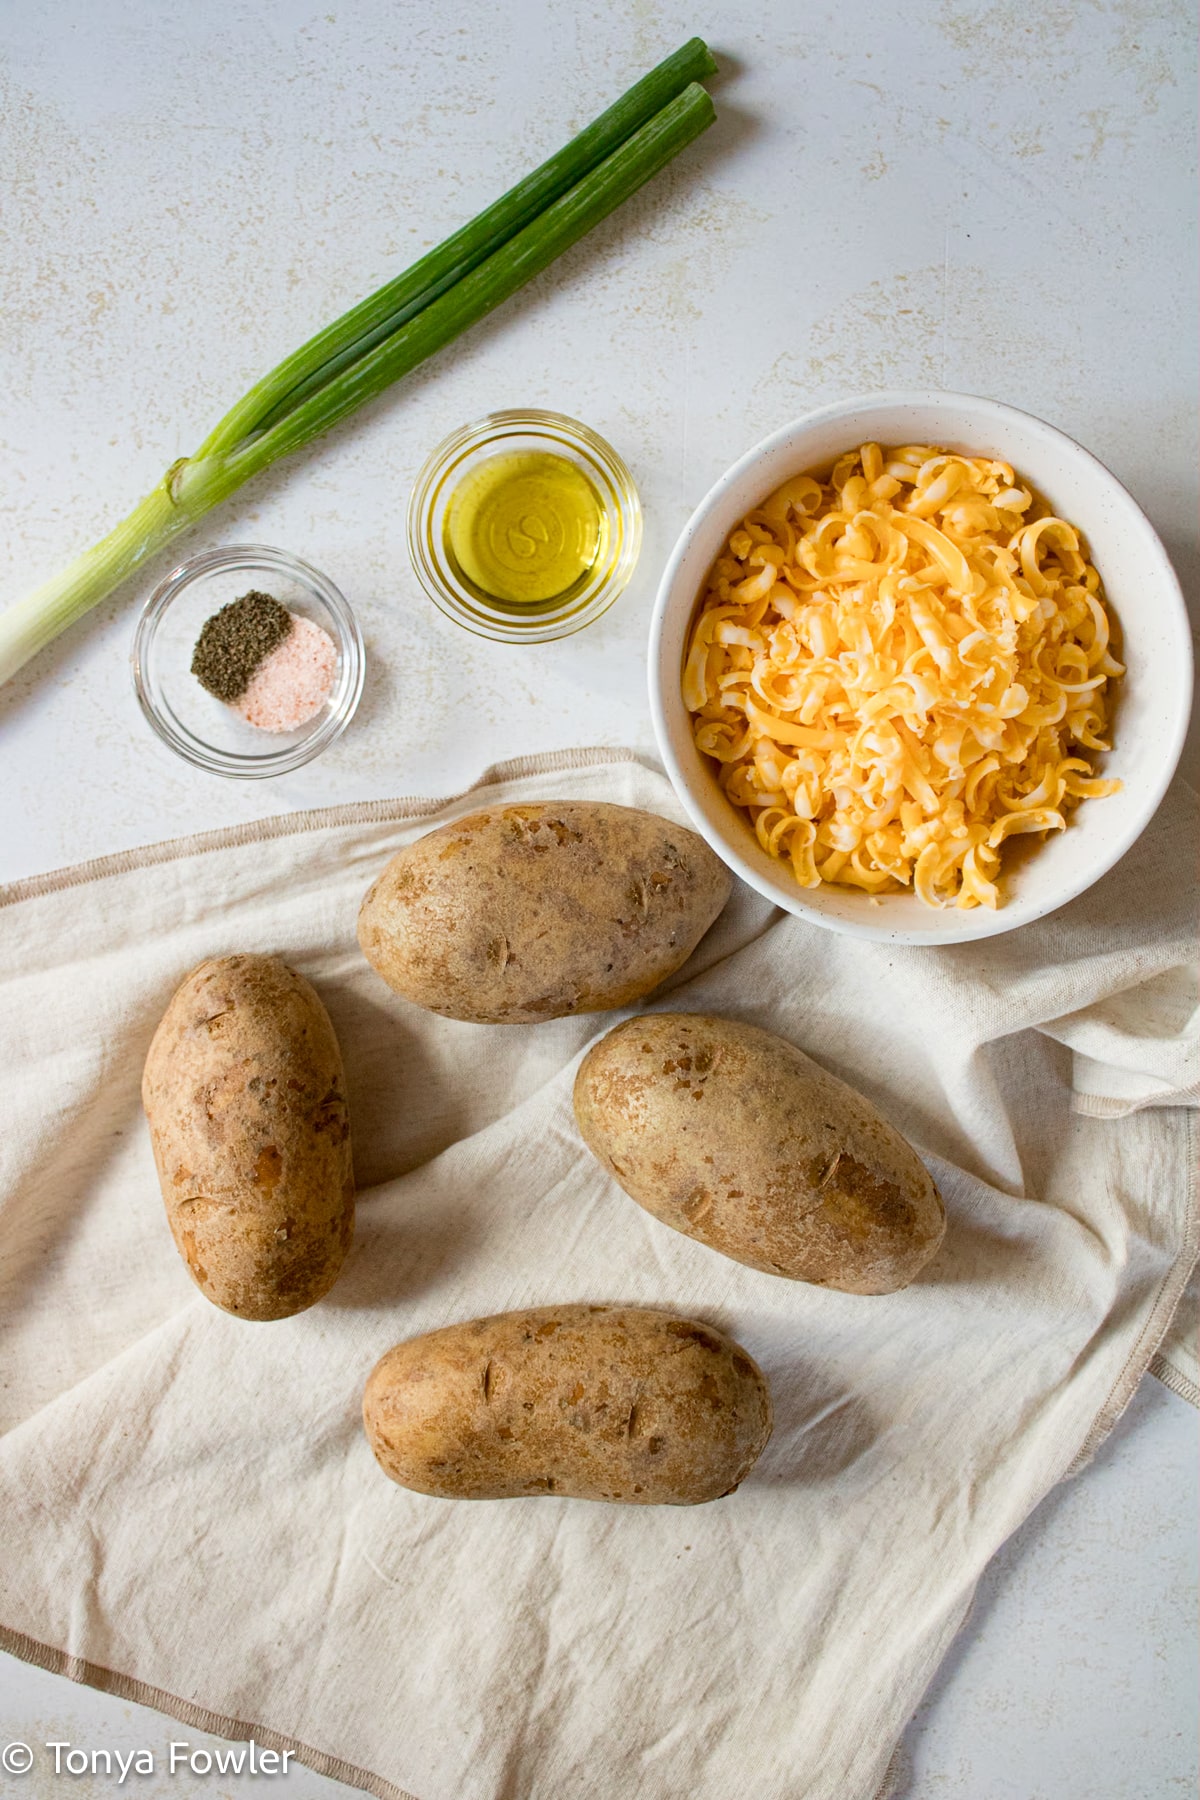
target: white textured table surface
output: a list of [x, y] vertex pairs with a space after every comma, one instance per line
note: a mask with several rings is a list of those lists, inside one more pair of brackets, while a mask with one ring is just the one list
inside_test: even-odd
[[[246, 490], [179, 549], [257, 540], [285, 546], [326, 570], [352, 601], [368, 639], [369, 675], [361, 713], [341, 743], [311, 768], [276, 783], [236, 785], [190, 771], [152, 737], [137, 713], [126, 663], [135, 610], [172, 559], [153, 567], [0, 692], [0, 881], [174, 834], [330, 801], [455, 790], [495, 759], [573, 743], [650, 744], [642, 646], [656, 577], [675, 534], [709, 482], [758, 437], [814, 404], [878, 386], [941, 386], [988, 394], [1042, 414], [1099, 453], [1151, 513], [1193, 597], [1199, 588], [1195, 517], [1194, 28], [1191, 5], [1165, 0], [1015, 4], [960, 0], [915, 7], [725, 0], [701, 16], [660, 1], [397, 1], [212, 0], [191, 11], [142, 0], [50, 0], [0, 8], [0, 505], [0, 602], [15, 597], [105, 530], [284, 352], [487, 202], [694, 30], [717, 48], [719, 124], [687, 156], [493, 318], [311, 453]], [[1162, 1800], [1195, 1788], [1195, 1414], [1148, 1382], [1093, 1471], [1046, 1503], [986, 1574], [974, 1615], [908, 1736], [907, 1800]], [[646, 507], [646, 548], [632, 587], [605, 620], [578, 639], [539, 648], [486, 646], [446, 625], [421, 598], [404, 556], [403, 513], [415, 469], [446, 431], [491, 409], [528, 403], [577, 415], [611, 438], [633, 468]], [[123, 1749], [199, 1735], [4, 1659], [0, 1664], [0, 1736]], [[117, 1792], [116, 1782], [54, 1775], [45, 1751], [35, 1772], [0, 1793]], [[342, 1790], [301, 1770], [280, 1787], [311, 1797]], [[248, 1794], [262, 1784], [213, 1779], [205, 1791]]]

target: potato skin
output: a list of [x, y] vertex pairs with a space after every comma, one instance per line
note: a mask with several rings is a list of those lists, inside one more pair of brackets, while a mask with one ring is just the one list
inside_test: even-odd
[[710, 1326], [666, 1313], [622, 1306], [573, 1304], [511, 1312], [448, 1327], [399, 1343], [377, 1363], [366, 1384], [363, 1412], [367, 1437], [382, 1468], [399, 1485], [439, 1498], [492, 1499], [549, 1494], [638, 1505], [703, 1503], [732, 1492], [745, 1477], [771, 1435], [772, 1409], [766, 1381], [756, 1364], [733, 1340]]
[[483, 1023], [531, 1023], [575, 1013], [622, 1007], [642, 997], [682, 965], [724, 906], [732, 887], [729, 872], [698, 835], [654, 814], [605, 803], [558, 802], [487, 808], [436, 830], [396, 854], [365, 896], [358, 922], [359, 943], [369, 962], [396, 993], [444, 1017]]
[[287, 1317], [309, 1307], [332, 1287], [350, 1246], [354, 1221], [354, 1187], [344, 1075], [339, 1047], [325, 1008], [308, 982], [274, 957], [248, 954], [209, 959], [190, 972], [174, 995], [151, 1042], [141, 1089], [167, 1216], [177, 1246], [196, 1284], [212, 1303], [242, 1318], [261, 1321]]
[[697, 1014], [659, 1014], [628, 1020], [595, 1044], [581, 1062], [574, 1088], [575, 1115], [584, 1141], [630, 1196], [658, 1219], [729, 1257], [762, 1271], [859, 1294], [885, 1294], [907, 1285], [935, 1253], [946, 1230], [944, 1206], [931, 1178], [911, 1146], [864, 1097], [813, 1062], [794, 1045], [770, 1033], [734, 1020]]

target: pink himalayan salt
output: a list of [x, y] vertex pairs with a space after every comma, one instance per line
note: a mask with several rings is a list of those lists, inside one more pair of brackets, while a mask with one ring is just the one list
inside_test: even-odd
[[230, 705], [251, 725], [269, 732], [288, 732], [307, 722], [321, 710], [333, 688], [338, 650], [327, 632], [308, 619], [293, 614], [292, 630], [261, 662], [244, 693]]

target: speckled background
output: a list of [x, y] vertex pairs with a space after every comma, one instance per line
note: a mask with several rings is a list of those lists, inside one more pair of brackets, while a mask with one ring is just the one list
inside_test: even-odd
[[[937, 0], [909, 7], [722, 0], [702, 16], [655, 0], [395, 3], [214, 0], [191, 10], [145, 0], [5, 0], [0, 18], [0, 602], [16, 597], [110, 527], [278, 357], [486, 203], [694, 30], [717, 48], [719, 124], [689, 153], [512, 303], [326, 441], [244, 491], [0, 692], [0, 880], [167, 836], [327, 801], [455, 790], [498, 757], [578, 743], [651, 744], [644, 690], [644, 637], [658, 572], [681, 524], [711, 481], [756, 439], [812, 405], [885, 384], [963, 388], [1029, 408], [1081, 439], [1127, 483], [1161, 531], [1192, 597], [1200, 590], [1196, 510], [1195, 9], [1181, 0]], [[905, 1800], [1157, 1800], [1194, 1791], [1194, 1414], [1156, 1388], [1140, 1397], [1104, 1467], [1054, 1499], [1009, 1548], [911, 1741]], [[485, 645], [444, 622], [417, 589], [404, 552], [404, 507], [415, 470], [445, 432], [492, 409], [528, 403], [575, 414], [609, 437], [633, 468], [646, 508], [645, 550], [633, 584], [606, 619], [577, 639], [537, 648]], [[243, 540], [279, 544], [327, 570], [360, 615], [370, 666], [361, 714], [335, 749], [294, 777], [243, 786], [191, 771], [149, 733], [134, 702], [127, 658], [137, 608], [180, 553]], [[6, 1663], [0, 1665], [0, 1724], [93, 1744], [168, 1741], [175, 1728]], [[19, 1792], [117, 1792], [115, 1785], [33, 1774]], [[306, 1773], [279, 1786], [310, 1796], [340, 1790]], [[262, 1783], [212, 1783], [209, 1792], [251, 1793]]]
[[[323, 443], [249, 487], [15, 680], [0, 700], [7, 808], [24, 816], [0, 841], [0, 878], [184, 831], [326, 800], [454, 790], [493, 758], [575, 742], [649, 743], [642, 646], [657, 575], [676, 532], [711, 481], [757, 438], [810, 406], [880, 385], [933, 385], [980, 392], [1026, 407], [1078, 436], [1132, 486], [1189, 576], [1195, 569], [1191, 6], [1158, 0], [1030, 5], [721, 4], [704, 19], [674, 5], [624, 0], [607, 7], [360, 0], [328, 12], [291, 0], [218, 0], [193, 11], [134, 0], [56, 0], [3, 10], [0, 487], [0, 599], [14, 598], [108, 528], [264, 369], [545, 156], [655, 59], [700, 26], [720, 52], [719, 121], [701, 143], [504, 309]], [[512, 648], [480, 643], [443, 621], [423, 598], [407, 565], [402, 518], [413, 475], [435, 441], [467, 418], [521, 403], [574, 413], [611, 438], [636, 473], [648, 519], [641, 568], [614, 612], [575, 643]], [[343, 742], [303, 774], [242, 787], [188, 770], [151, 737], [135, 707], [126, 662], [135, 609], [184, 550], [255, 539], [285, 546], [329, 572], [361, 616], [371, 663], [362, 712]]]

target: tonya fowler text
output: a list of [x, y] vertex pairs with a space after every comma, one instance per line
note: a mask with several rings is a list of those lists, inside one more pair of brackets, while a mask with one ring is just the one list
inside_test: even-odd
[[253, 1740], [213, 1748], [193, 1747], [186, 1741], [169, 1741], [165, 1755], [146, 1748], [125, 1750], [88, 1750], [65, 1741], [46, 1741], [40, 1754], [27, 1744], [7, 1744], [0, 1762], [8, 1773], [27, 1774], [36, 1762], [50, 1767], [55, 1775], [114, 1777], [119, 1787], [130, 1774], [140, 1776], [163, 1773], [169, 1776], [267, 1776], [287, 1775], [294, 1752], [266, 1749]]

